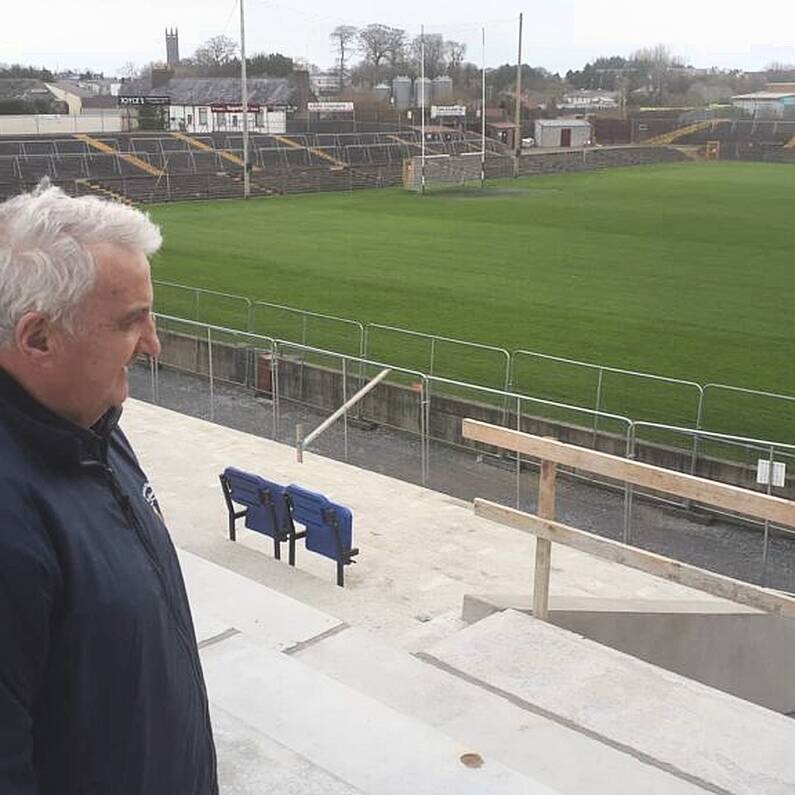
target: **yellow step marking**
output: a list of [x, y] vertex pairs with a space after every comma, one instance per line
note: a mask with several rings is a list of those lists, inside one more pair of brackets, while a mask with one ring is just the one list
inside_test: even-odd
[[81, 134], [74, 134], [73, 137], [86, 143], [90, 146], [106, 154], [111, 154], [115, 155], [141, 170], [153, 176], [162, 176], [165, 172], [153, 166], [147, 162], [131, 154], [120, 152], [102, 141], [82, 132]]

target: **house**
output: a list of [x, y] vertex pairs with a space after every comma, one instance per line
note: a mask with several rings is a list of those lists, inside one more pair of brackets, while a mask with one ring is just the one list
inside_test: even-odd
[[[241, 100], [241, 82], [239, 78], [212, 77], [202, 78], [173, 78], [169, 72], [155, 72], [147, 79], [127, 82], [119, 89], [118, 104], [133, 113], [142, 107], [155, 106], [162, 108], [165, 126], [170, 130], [197, 133], [241, 131], [243, 123], [243, 110]], [[287, 77], [252, 77], [247, 80], [248, 98], [248, 124], [251, 131], [270, 133], [285, 133], [288, 114], [306, 108], [307, 101], [312, 98], [307, 72], [296, 72]]]
[[568, 92], [562, 96], [562, 102], [558, 105], [559, 109], [585, 113], [595, 111], [613, 110], [619, 108], [618, 93], [600, 90], [588, 90], [582, 89], [574, 92]]

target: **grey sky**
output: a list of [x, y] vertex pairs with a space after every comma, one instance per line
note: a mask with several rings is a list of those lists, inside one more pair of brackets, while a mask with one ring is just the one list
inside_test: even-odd
[[[336, 24], [363, 25], [374, 21], [401, 27], [415, 35], [423, 22], [428, 30], [467, 43], [467, 59], [481, 62], [480, 27], [486, 26], [486, 59], [488, 66], [515, 61], [517, 14], [525, 11], [524, 61], [563, 73], [598, 55], [626, 54], [640, 47], [663, 43], [694, 65], [760, 69], [772, 61], [795, 62], [792, 32], [795, 27], [795, 5], [789, 0], [763, 0], [762, 6], [699, 0], [668, 0], [645, 8], [635, 0], [565, 0], [532, 4], [518, 0], [508, 0], [502, 4], [416, 0], [374, 3], [363, 0], [343, 0], [322, 4], [314, 0], [246, 0], [248, 51], [273, 51], [304, 58], [325, 68], [333, 61], [328, 35]], [[179, 27], [181, 55], [188, 56], [206, 38], [221, 33], [238, 38], [237, 0], [127, 0], [123, 2], [82, 0], [80, 4], [54, 3], [49, 0], [23, 0], [12, 5], [6, 1], [0, 31], [0, 62], [23, 62], [55, 68], [81, 68], [89, 66], [112, 74], [128, 60], [140, 65], [165, 58], [164, 27]]]

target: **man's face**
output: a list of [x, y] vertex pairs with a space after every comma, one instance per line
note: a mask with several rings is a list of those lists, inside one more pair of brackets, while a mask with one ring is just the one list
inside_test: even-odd
[[128, 396], [127, 366], [141, 353], [158, 356], [160, 348], [151, 313], [152, 293], [148, 262], [145, 255], [109, 244], [92, 247], [97, 269], [96, 285], [84, 300], [76, 321], [74, 333], [58, 332], [52, 375], [60, 388], [61, 415], [85, 427], [90, 427], [110, 408], [121, 404]]

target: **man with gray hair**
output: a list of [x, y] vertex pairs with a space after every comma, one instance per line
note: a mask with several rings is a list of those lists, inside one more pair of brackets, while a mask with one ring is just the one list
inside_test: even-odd
[[128, 392], [127, 368], [139, 354], [158, 355], [159, 345], [152, 318], [152, 291], [147, 258], [162, 244], [159, 230], [145, 215], [129, 207], [88, 197], [70, 198], [57, 188], [45, 186], [0, 204], [0, 792], [4, 795], [217, 795], [216, 762], [206, 694], [189, 607], [179, 565], [153, 491], [117, 423]]

